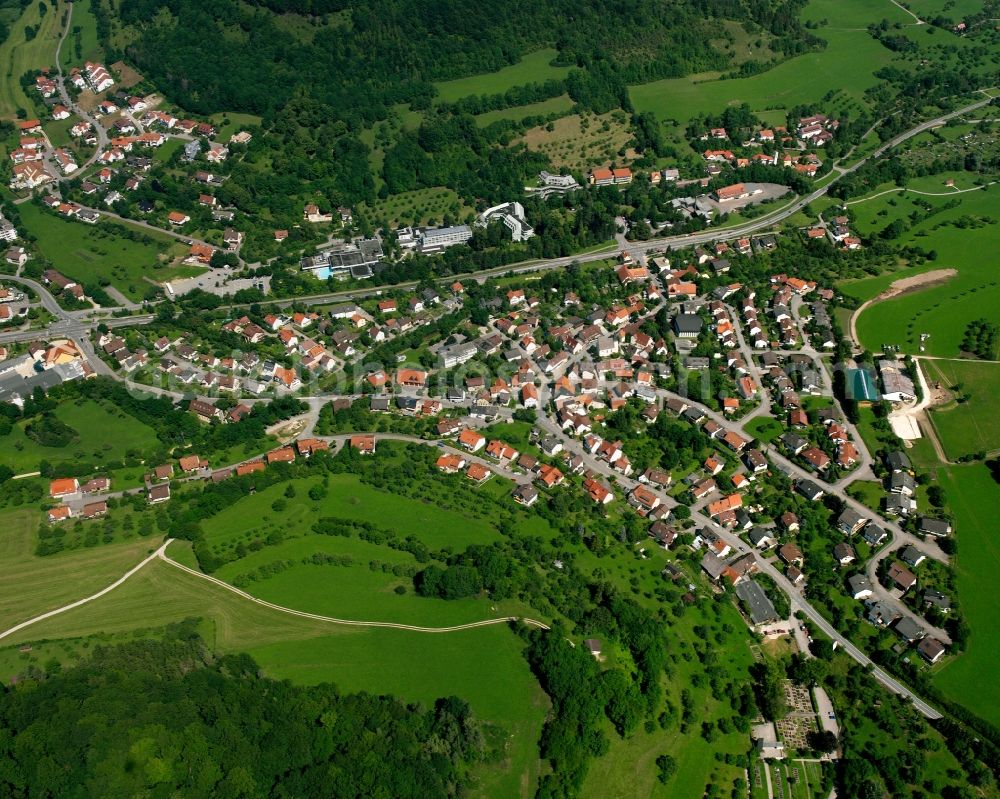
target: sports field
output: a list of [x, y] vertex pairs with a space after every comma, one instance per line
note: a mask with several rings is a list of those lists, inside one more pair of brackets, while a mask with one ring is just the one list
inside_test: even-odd
[[[878, 351], [885, 342], [899, 345], [905, 353], [919, 354], [920, 333], [929, 333], [925, 354], [943, 357], [957, 357], [967, 324], [982, 317], [1000, 323], [1000, 278], [984, 253], [994, 252], [1000, 245], [1000, 228], [991, 222], [995, 217], [1000, 190], [998, 185], [985, 190], [944, 197], [919, 197], [936, 209], [953, 202], [956, 207], [943, 210], [914, 225], [897, 242], [936, 252], [938, 258], [922, 267], [928, 269], [958, 269], [956, 276], [940, 284], [877, 303], [861, 314], [858, 320], [858, 334], [864, 347]], [[850, 206], [859, 217], [858, 229], [864, 234], [883, 228], [897, 215], [910, 214], [915, 208], [914, 197], [891, 194]], [[842, 285], [844, 292], [860, 299], [869, 299], [905, 273]], [[890, 211], [886, 216], [878, 216], [882, 208]]]
[[[56, 462], [71, 460], [90, 462], [98, 465], [109, 460], [121, 460], [128, 451], [148, 452], [158, 444], [154, 431], [134, 418], [108, 405], [89, 400], [79, 402], [63, 402], [55, 411], [55, 416], [78, 433], [77, 440], [65, 448], [46, 447], [29, 438], [24, 431], [25, 422], [18, 422], [8, 436], [0, 439], [4, 454], [3, 461], [18, 473], [36, 471], [41, 460]], [[114, 431], [114, 435], [108, 435], [108, 431]]]
[[955, 402], [931, 411], [932, 421], [948, 457], [953, 460], [962, 456], [982, 451], [989, 452], [1000, 449], [1000, 390], [1000, 364], [975, 361], [937, 360], [922, 360], [921, 364], [928, 381], [940, 381], [945, 389], [959, 384], [961, 388], [955, 393], [969, 395], [969, 399], [962, 403]]
[[1000, 485], [994, 480], [985, 464], [973, 464], [938, 469], [938, 481], [947, 493], [949, 505], [956, 515], [956, 532], [960, 550], [956, 561], [959, 600], [972, 632], [967, 650], [958, 658], [949, 659], [934, 679], [940, 688], [971, 711], [1000, 727], [1000, 682], [997, 678], [997, 654], [1000, 650], [1000, 630], [996, 622], [996, 607], [995, 581], [1000, 565], [1000, 541], [996, 533], [996, 509], [1000, 503]]
[[532, 83], [542, 83], [548, 80], [562, 78], [570, 71], [570, 67], [557, 67], [550, 64], [557, 54], [556, 49], [544, 49], [526, 55], [516, 64], [504, 68], [496, 72], [483, 74], [434, 84], [438, 90], [438, 100], [446, 102], [453, 102], [466, 96], [475, 95], [487, 96], [504, 93], [511, 88]]
[[[55, 59], [55, 51], [61, 31], [62, 11], [46, 3], [33, 2], [27, 4], [22, 15], [10, 24], [10, 35], [0, 46], [0, 117], [13, 118], [19, 108], [29, 112], [33, 107], [20, 83], [21, 76], [27, 71], [52, 66]], [[26, 27], [38, 31], [29, 42], [25, 31]], [[47, 11], [43, 14], [39, 13], [43, 5]]]
[[[84, 284], [97, 284], [104, 278], [132, 300], [142, 300], [152, 285], [143, 278], [158, 282], [170, 280], [183, 273], [190, 274], [190, 268], [173, 268], [165, 266], [172, 258], [186, 251], [186, 247], [176, 239], [136, 229], [136, 240], [122, 236], [106, 220], [93, 225], [61, 219], [31, 203], [24, 203], [19, 210], [24, 227], [37, 237], [37, 250], [60, 271]], [[146, 237], [153, 238], [152, 243], [145, 241]]]

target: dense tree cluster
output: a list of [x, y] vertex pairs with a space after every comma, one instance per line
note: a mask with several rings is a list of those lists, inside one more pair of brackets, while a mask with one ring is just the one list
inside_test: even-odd
[[1000, 326], [985, 319], [977, 319], [968, 324], [961, 345], [961, 349], [974, 354], [979, 358], [989, 360], [996, 356], [998, 341], [1000, 341]]
[[485, 735], [465, 702], [453, 697], [439, 700], [431, 710], [406, 705], [391, 697], [341, 693], [331, 683], [305, 688], [264, 678], [249, 656], [212, 657], [186, 623], [164, 642], [142, 641], [116, 647], [98, 647], [89, 661], [60, 673], [38, 674], [14, 687], [0, 687], [0, 793], [7, 797], [168, 796], [237, 798], [380, 796], [417, 799], [452, 796], [461, 790], [467, 766], [485, 755]]

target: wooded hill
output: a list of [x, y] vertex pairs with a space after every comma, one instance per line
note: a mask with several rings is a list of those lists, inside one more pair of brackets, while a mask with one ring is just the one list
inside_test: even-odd
[[[599, 0], [582, 4], [571, 0], [548, 0], [482, 4], [466, 0], [267, 0], [256, 7], [232, 0], [122, 0], [119, 19], [140, 34], [126, 52], [144, 74], [182, 106], [198, 114], [232, 110], [266, 115], [278, 110], [299, 90], [327, 105], [330, 115], [354, 126], [383, 117], [387, 105], [406, 101], [424, 108], [435, 92], [431, 82], [495, 71], [517, 62], [525, 52], [555, 44], [561, 64], [579, 66], [588, 74], [596, 63], [610, 64], [618, 82], [632, 83], [728, 66], [726, 57], [709, 45], [722, 18], [755, 24], [777, 39], [771, 46], [788, 55], [804, 50], [812, 40], [795, 19], [803, 0], [684, 0], [678, 2]], [[289, 35], [290, 25], [279, 23], [276, 14], [332, 15], [334, 24], [302, 27], [315, 35]]]
[[116, 647], [98, 647], [89, 661], [63, 672], [36, 673], [13, 687], [0, 687], [0, 794], [6, 797], [55, 796], [71, 799], [75, 797], [287, 797], [382, 796], [422, 799], [457, 795], [468, 763], [484, 755], [483, 731], [470, 716], [468, 706], [458, 698], [440, 699], [432, 710], [408, 706], [390, 697], [339, 693], [333, 684], [302, 688], [264, 678], [249, 656], [212, 657], [192, 632], [193, 624], [180, 624], [164, 642], [142, 641]]

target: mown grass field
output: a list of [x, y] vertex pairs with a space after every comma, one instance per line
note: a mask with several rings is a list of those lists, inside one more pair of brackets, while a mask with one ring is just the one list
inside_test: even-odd
[[[9, 639], [11, 647], [29, 641], [88, 638], [91, 644], [139, 629], [156, 628], [188, 618], [204, 618], [203, 630], [210, 645], [222, 652], [250, 652], [271, 676], [312, 683], [334, 681], [344, 690], [394, 694], [405, 700], [430, 703], [439, 696], [456, 694], [469, 702], [476, 715], [513, 733], [507, 763], [484, 767], [481, 788], [475, 794], [485, 797], [531, 795], [538, 767], [537, 742], [547, 702], [521, 654], [519, 640], [503, 625], [452, 634], [421, 634], [398, 631], [343, 627], [299, 618], [264, 608], [162, 562], [153, 562], [113, 592], [89, 604], [43, 622]], [[8, 649], [0, 664], [18, 662]]]
[[[20, 84], [20, 78], [27, 71], [54, 65], [56, 47], [61, 33], [62, 9], [57, 9], [46, 3], [31, 2], [27, 5], [20, 17], [10, 24], [10, 35], [0, 46], [0, 117], [12, 119], [20, 108], [30, 113], [33, 105]], [[28, 42], [25, 31], [27, 27], [38, 30], [35, 37]], [[43, 4], [47, 13], [39, 14]]]
[[[473, 543], [487, 543], [498, 539], [499, 535], [493, 525], [472, 515], [440, 507], [439, 503], [423, 502], [372, 488], [353, 475], [331, 475], [327, 496], [319, 501], [309, 500], [306, 496], [310, 487], [319, 483], [316, 479], [303, 479], [277, 485], [245, 498], [204, 523], [207, 541], [214, 546], [226, 546], [277, 530], [290, 537], [307, 533], [317, 518], [328, 516], [366, 521], [393, 531], [402, 539], [412, 534], [433, 549], [452, 547], [456, 552]], [[288, 502], [287, 509], [279, 512], [272, 510], [272, 503], [283, 496], [288, 484], [294, 487], [298, 499]]]
[[784, 432], [784, 428], [778, 420], [768, 416], [761, 416], [751, 420], [745, 427], [746, 432], [758, 440], [764, 442], [769, 442], [775, 439]]
[[477, 717], [501, 724], [508, 734], [507, 768], [488, 767], [473, 795], [487, 797], [528, 797], [539, 770], [537, 737], [549, 703], [523, 660], [521, 641], [503, 625], [445, 634], [430, 634], [380, 629], [317, 638], [302, 642], [290, 641], [249, 649], [251, 655], [273, 676], [307, 684], [334, 681], [342, 690], [384, 693], [430, 705], [439, 696], [456, 695], [467, 699]]
[[60, 271], [85, 285], [94, 285], [105, 279], [132, 300], [141, 300], [151, 286], [144, 277], [160, 283], [174, 278], [181, 272], [166, 265], [170, 260], [187, 249], [183, 244], [172, 238], [137, 230], [137, 235], [153, 238], [153, 243], [125, 238], [114, 231], [106, 220], [93, 225], [61, 219], [31, 203], [24, 203], [19, 210], [24, 227], [38, 238], [37, 249], [40, 255], [50, 261]]
[[562, 78], [570, 71], [570, 67], [557, 67], [550, 64], [557, 54], [556, 49], [543, 49], [526, 55], [517, 63], [495, 72], [482, 74], [450, 81], [436, 83], [439, 101], [452, 102], [470, 95], [488, 95], [501, 94], [513, 87], [533, 83], [541, 83], [551, 79]]
[[[374, 621], [388, 621], [425, 626], [448, 626], [511, 614], [506, 607], [497, 607], [486, 599], [443, 600], [419, 597], [414, 592], [412, 579], [404, 574], [398, 576], [381, 568], [381, 564], [405, 566], [415, 570], [422, 568], [411, 554], [354, 538], [310, 534], [268, 547], [224, 566], [214, 575], [229, 582], [237, 581], [244, 590], [263, 599], [284, 606], [335, 617]], [[261, 566], [283, 560], [292, 561], [296, 565], [269, 578], [243, 584], [238, 578]], [[353, 559], [352, 565], [325, 565], [303, 564], [302, 560], [317, 554], [348, 556]], [[395, 593], [400, 586], [405, 593]]]
[[817, 33], [829, 43], [826, 49], [792, 58], [763, 73], [747, 78], [724, 80], [698, 75], [668, 79], [632, 86], [628, 93], [637, 111], [653, 113], [660, 118], [676, 120], [683, 125], [693, 117], [719, 113], [728, 106], [746, 102], [754, 112], [762, 113], [818, 101], [828, 92], [839, 92], [838, 106], [860, 105], [864, 90], [876, 84], [875, 72], [890, 62], [891, 54], [864, 31], [821, 28]]
[[962, 403], [954, 403], [931, 410], [931, 418], [947, 455], [953, 460], [961, 456], [983, 451], [988, 452], [1000, 448], [1000, 378], [1000, 364], [971, 361], [922, 360], [921, 365], [928, 381], [940, 381], [945, 388], [961, 384], [960, 394], [970, 394], [969, 401]]
[[90, 2], [79, 2], [71, 4], [72, 12], [72, 19], [69, 32], [62, 46], [60, 53], [60, 62], [64, 72], [75, 66], [80, 66], [87, 61], [102, 61], [104, 55], [98, 39], [96, 19], [92, 11]]
[[262, 121], [261, 116], [236, 112], [221, 112], [211, 115], [210, 120], [218, 127], [218, 133], [214, 140], [227, 144], [232, 135], [246, 128], [260, 125]]
[[0, 568], [4, 576], [0, 583], [0, 631], [66, 603], [89, 595], [111, 583], [144, 558], [149, 551], [159, 545], [159, 540], [136, 540], [58, 554], [41, 558], [33, 554], [36, 542], [36, 531], [42, 516], [38, 508], [21, 507], [0, 511]]
[[1000, 487], [984, 464], [971, 464], [937, 469], [938, 481], [947, 494], [949, 505], [955, 514], [959, 551], [956, 561], [959, 600], [972, 632], [967, 650], [958, 658], [949, 659], [934, 678], [939, 688], [971, 711], [1000, 727], [1000, 682], [997, 678], [997, 654], [1000, 650], [1000, 629], [996, 622], [995, 578], [1000, 566], [1000, 541], [996, 534], [996, 509], [1000, 502]]
[[132, 417], [110, 406], [89, 400], [77, 403], [61, 403], [55, 412], [56, 417], [78, 433], [78, 440], [66, 448], [44, 447], [27, 436], [24, 431], [25, 422], [18, 422], [8, 436], [0, 441], [4, 454], [3, 461], [18, 473], [36, 471], [41, 460], [56, 461], [72, 460], [92, 462], [97, 465], [108, 460], [121, 460], [129, 450], [148, 451], [159, 444], [153, 430]]
[[[877, 303], [861, 314], [858, 320], [858, 333], [864, 347], [879, 350], [884, 342], [899, 345], [904, 352], [918, 354], [920, 333], [929, 333], [925, 354], [943, 357], [957, 357], [967, 324], [982, 317], [1000, 323], [1000, 281], [990, 261], [983, 253], [994, 252], [1000, 243], [1000, 228], [995, 224], [1000, 185], [985, 190], [944, 197], [920, 197], [936, 208], [955, 201], [957, 207], [943, 210], [916, 224], [897, 241], [902, 244], [911, 244], [937, 253], [937, 258], [921, 269], [958, 269], [957, 275], [943, 283]], [[859, 216], [858, 229], [864, 234], [883, 228], [893, 219], [892, 215], [878, 216], [880, 208], [887, 208], [897, 215], [910, 214], [915, 207], [910, 197], [896, 198], [894, 207], [890, 203], [896, 195], [886, 195], [851, 207]], [[845, 284], [842, 288], [848, 294], [864, 300], [874, 296], [896, 279], [913, 273], [907, 270], [866, 281]], [[878, 220], [874, 224], [861, 218], [862, 208], [868, 220]]]
[[566, 114], [572, 109], [573, 103], [568, 95], [563, 95], [534, 103], [483, 113], [475, 117], [477, 125], [484, 127], [495, 122], [502, 120], [520, 121], [528, 117], [541, 116], [547, 116], [555, 114]]

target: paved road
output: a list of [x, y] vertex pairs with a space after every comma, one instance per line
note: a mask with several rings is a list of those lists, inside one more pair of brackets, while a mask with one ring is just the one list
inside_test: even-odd
[[[60, 53], [66, 37], [72, 26], [73, 3], [68, 3], [66, 7], [66, 25], [57, 46], [55, 56], [57, 73], [56, 82], [62, 104], [67, 108], [92, 125], [97, 135], [98, 143], [94, 153], [70, 175], [58, 177], [58, 182], [64, 182], [72, 179], [95, 162], [101, 154], [109, 145], [109, 139], [104, 128], [97, 119], [86, 112], [78, 105], [73, 102], [65, 86], [65, 78], [61, 64]], [[62, 170], [58, 170], [56, 174], [60, 174]]]
[[[849, 168], [836, 167], [837, 176], [827, 184], [775, 211], [738, 226], [714, 228], [699, 233], [660, 238], [630, 245], [630, 251], [638, 255], [645, 255], [651, 252], [685, 248], [725, 239], [737, 238], [762, 231], [790, 217], [806, 205], [824, 195], [844, 175], [852, 173], [866, 163], [879, 157], [893, 147], [931, 128], [942, 125], [948, 120], [989, 104], [992, 98], [987, 98], [922, 123], [890, 140]], [[460, 280], [475, 280], [482, 282], [492, 277], [509, 273], [519, 274], [564, 268], [575, 262], [582, 263], [604, 260], [615, 253], [618, 243], [598, 251], [541, 261], [529, 261], [491, 269], [439, 278], [438, 282], [442, 284]], [[418, 285], [418, 281], [406, 281], [397, 284], [308, 295], [274, 301], [281, 308], [297, 303], [322, 303], [363, 299], [391, 291], [412, 289]], [[190, 241], [189, 237], [159, 228], [152, 228], [160, 232]], [[124, 326], [129, 318], [142, 319], [144, 315], [134, 317], [121, 317], [118, 325]], [[138, 224], [135, 220], [127, 220], [105, 211], [97, 212]], [[245, 308], [248, 304], [231, 304], [229, 308]], [[47, 333], [40, 331], [39, 336], [44, 337]]]

